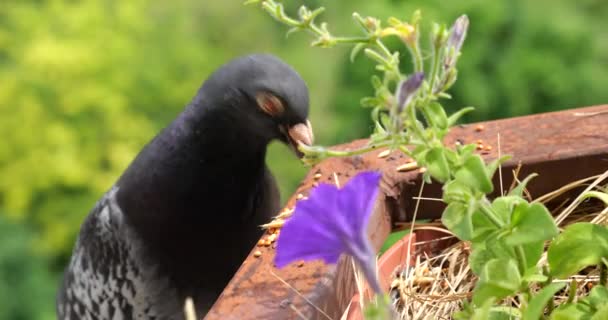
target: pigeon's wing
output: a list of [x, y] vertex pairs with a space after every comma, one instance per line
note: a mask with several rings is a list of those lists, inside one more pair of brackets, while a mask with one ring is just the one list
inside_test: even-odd
[[116, 312], [122, 312], [119, 308], [109, 305], [115, 297], [112, 293], [119, 290], [118, 283], [115, 278], [125, 272], [124, 263], [128, 253], [119, 234], [122, 215], [112, 200], [116, 191], [110, 191], [100, 200], [88, 215], [81, 228], [78, 240], [75, 245], [69, 265], [65, 271], [63, 284], [57, 298], [57, 306], [59, 319], [96, 319], [112, 315]]
[[[128, 319], [134, 316], [143, 316], [147, 319], [156, 319], [159, 315], [153, 308], [149, 308], [148, 304], [158, 302], [153, 295], [160, 291], [160, 287], [147, 284], [145, 279], [150, 271], [142, 267], [137, 241], [133, 237], [123, 220], [123, 215], [115, 200], [116, 187], [100, 200], [89, 214], [81, 227], [80, 234], [73, 251], [71, 260], [64, 274], [64, 280], [57, 296], [57, 312], [59, 320], [86, 319]], [[162, 285], [164, 291], [168, 292], [167, 287]]]

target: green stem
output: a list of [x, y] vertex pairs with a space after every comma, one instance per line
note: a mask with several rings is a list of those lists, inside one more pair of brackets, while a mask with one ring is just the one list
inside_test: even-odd
[[566, 303], [569, 304], [573, 302], [576, 296], [577, 286], [577, 282], [573, 279], [570, 284], [568, 295], [568, 298]]
[[[552, 283], [553, 282], [553, 278], [550, 273], [547, 265], [542, 266], [542, 271], [545, 276], [547, 276], [547, 279], [542, 285], [543, 288]], [[550, 299], [547, 306], [548, 314], [550, 315], [554, 309], [555, 308], [554, 299]]]
[[335, 37], [332, 36], [331, 38], [334, 42], [342, 44], [348, 44], [365, 43], [369, 43], [372, 41], [373, 37]]
[[389, 49], [384, 45], [380, 39], [376, 39], [376, 45], [380, 48], [387, 58], [392, 58], [392, 55]]
[[411, 52], [414, 66], [414, 71], [417, 72], [422, 72], [423, 70], [423, 61], [421, 53], [419, 47], [417, 40], [411, 47], [409, 47]]
[[358, 149], [350, 150], [341, 150], [327, 149], [323, 148], [322, 151], [318, 151], [307, 146], [300, 146], [300, 150], [307, 155], [312, 154], [312, 155], [317, 154], [322, 154], [326, 157], [341, 157], [352, 156], [366, 153], [373, 150], [377, 149], [381, 147], [385, 147], [395, 143], [393, 140], [387, 140], [381, 142], [372, 144]]

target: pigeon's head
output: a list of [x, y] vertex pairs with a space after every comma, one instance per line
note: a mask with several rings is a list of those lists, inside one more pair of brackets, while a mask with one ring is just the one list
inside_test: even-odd
[[255, 54], [236, 59], [223, 66], [213, 74], [203, 87], [207, 92], [211, 91], [215, 97], [221, 97], [220, 105], [233, 115], [234, 126], [245, 128], [245, 132], [249, 135], [267, 143], [274, 139], [278, 139], [288, 144], [301, 157], [301, 153], [297, 149], [298, 142], [310, 146], [313, 142], [313, 134], [311, 125], [308, 119], [309, 105], [309, 95], [307, 85], [298, 73], [291, 67], [276, 57], [265, 54]]

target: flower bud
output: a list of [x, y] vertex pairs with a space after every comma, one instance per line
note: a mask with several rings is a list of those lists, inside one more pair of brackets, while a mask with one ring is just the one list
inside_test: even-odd
[[449, 37], [447, 41], [446, 50], [444, 61], [444, 69], [447, 70], [453, 68], [455, 65], [457, 60], [468, 29], [469, 21], [467, 15], [462, 15], [456, 20], [451, 29]]
[[406, 80], [402, 81], [399, 86], [397, 93], [397, 102], [398, 108], [397, 110], [399, 114], [403, 111], [404, 107], [409, 104], [417, 91], [421, 86], [424, 79], [424, 72], [419, 72], [412, 75]]
[[460, 52], [463, 43], [468, 29], [469, 21], [468, 17], [466, 15], [462, 15], [456, 20], [451, 29], [450, 35], [447, 42], [447, 48], [453, 48], [456, 53]]

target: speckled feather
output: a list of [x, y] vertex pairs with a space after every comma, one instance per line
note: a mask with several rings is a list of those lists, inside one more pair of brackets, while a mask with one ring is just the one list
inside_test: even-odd
[[[115, 195], [118, 188], [113, 188], [99, 201], [82, 226], [80, 238], [77, 242], [68, 268], [65, 274], [62, 293], [58, 299], [58, 316], [59, 320], [94, 319], [184, 319], [175, 291], [152, 264], [146, 262], [146, 258], [141, 241], [125, 222], [122, 211], [117, 205]], [[175, 296], [173, 304], [165, 298]]]

